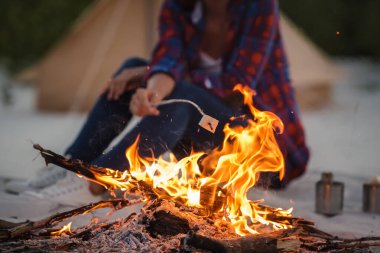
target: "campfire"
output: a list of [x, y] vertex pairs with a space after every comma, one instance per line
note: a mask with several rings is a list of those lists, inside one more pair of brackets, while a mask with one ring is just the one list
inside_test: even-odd
[[[267, 217], [268, 211], [258, 206], [259, 201], [251, 201], [247, 199], [247, 191], [254, 186], [261, 172], [279, 172], [282, 179], [284, 172], [284, 159], [275, 139], [274, 129], [280, 133], [283, 131], [283, 125], [280, 119], [272, 113], [258, 111], [252, 104], [253, 91], [238, 84], [234, 89], [241, 92], [245, 99], [244, 103], [248, 106], [254, 119], [248, 119], [246, 127], [233, 127], [226, 125], [224, 129], [225, 139], [222, 147], [212, 150], [209, 154], [203, 153], [194, 153], [178, 162], [172, 153], [168, 161], [161, 157], [157, 159], [140, 157], [137, 149], [139, 138], [126, 152], [126, 157], [130, 164], [130, 169], [123, 172], [108, 169], [101, 171], [89, 168], [93, 176], [89, 178], [109, 189], [120, 189], [128, 191], [142, 181], [149, 185], [154, 192], [159, 198], [170, 199], [183, 205], [209, 209], [221, 216], [223, 220], [229, 221], [238, 235], [258, 234], [263, 229], [271, 228], [275, 230], [286, 229], [292, 226], [286, 222], [274, 221]], [[290, 216], [291, 210], [276, 209], [278, 214], [284, 216]]]
[[[130, 198], [113, 199], [92, 204], [66, 212], [57, 214], [39, 221], [19, 224], [5, 223], [0, 231], [0, 236], [4, 241], [0, 246], [11, 253], [14, 249], [60, 251], [98, 251], [187, 252], [263, 252], [328, 251], [345, 252], [361, 248], [379, 245], [379, 238], [363, 238], [359, 240], [346, 240], [337, 238], [315, 228], [312, 222], [291, 216], [292, 209], [285, 210], [264, 205], [262, 200], [249, 200], [246, 195], [259, 179], [261, 172], [277, 172], [281, 180], [284, 175], [284, 159], [276, 140], [276, 134], [281, 134], [284, 127], [280, 119], [273, 113], [259, 110], [253, 106], [254, 91], [238, 84], [235, 89], [244, 95], [244, 103], [250, 110], [250, 117], [232, 119], [232, 123], [224, 126], [225, 139], [221, 146], [208, 152], [195, 152], [178, 161], [172, 153], [168, 159], [139, 156], [138, 148], [139, 138], [126, 152], [126, 158], [130, 165], [130, 169], [122, 171], [99, 167], [76, 160], [68, 159], [38, 145], [33, 145], [41, 154], [47, 163], [52, 163], [67, 169], [86, 179], [102, 185], [111, 191], [118, 190], [124, 191], [128, 196], [135, 195], [132, 201]], [[134, 213], [115, 222], [92, 222], [84, 227], [71, 230], [69, 224], [61, 228], [51, 229], [57, 224], [74, 216], [87, 213], [93, 210], [106, 207], [120, 209], [143, 202], [144, 206], [139, 214]], [[232, 124], [236, 119], [245, 122], [244, 126]]]

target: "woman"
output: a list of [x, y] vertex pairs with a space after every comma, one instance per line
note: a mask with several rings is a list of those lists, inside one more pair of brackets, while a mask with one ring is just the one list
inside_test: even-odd
[[[163, 5], [160, 15], [159, 25], [160, 37], [149, 63], [139, 59], [130, 59], [125, 62], [112, 80], [108, 81], [106, 90], [95, 106], [75, 141], [68, 149], [66, 154], [100, 166], [123, 170], [129, 167], [125, 157], [125, 150], [141, 135], [139, 148], [141, 156], [159, 155], [170, 149], [179, 156], [185, 155], [189, 148], [202, 149], [212, 148], [222, 143], [223, 137], [222, 129], [232, 116], [241, 115], [244, 111], [238, 96], [232, 92], [233, 86], [238, 83], [248, 85], [258, 93], [253, 100], [259, 109], [272, 111], [283, 120], [285, 127], [284, 135], [277, 137], [286, 161], [285, 179], [281, 182], [274, 177], [269, 178], [270, 187], [283, 188], [289, 181], [299, 176], [304, 172], [309, 155], [305, 142], [303, 128], [298, 116], [298, 111], [293, 89], [290, 82], [287, 62], [279, 29], [279, 8], [276, 0], [205, 0], [191, 1], [167, 0]], [[162, 106], [156, 106], [161, 100], [173, 98], [189, 99], [198, 104], [206, 113], [218, 119], [220, 123], [214, 135], [198, 126], [201, 115], [192, 107], [186, 104], [173, 104]], [[121, 139], [118, 144], [105, 154], [102, 153], [110, 143], [125, 127], [133, 115], [144, 116], [140, 123]], [[146, 86], [135, 89], [135, 85], [141, 78]], [[92, 191], [96, 193], [96, 187], [92, 186]]]

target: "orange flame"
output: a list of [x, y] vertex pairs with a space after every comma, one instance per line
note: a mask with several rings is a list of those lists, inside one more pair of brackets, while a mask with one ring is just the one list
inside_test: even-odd
[[71, 226], [72, 222], [69, 223], [63, 226], [60, 230], [53, 232], [50, 233], [52, 236], [57, 237], [63, 234], [72, 234], [71, 230]]
[[[290, 228], [289, 224], [272, 221], [267, 217], [269, 212], [259, 205], [259, 201], [249, 201], [246, 193], [255, 185], [261, 172], [278, 172], [281, 180], [284, 175], [284, 159], [275, 137], [275, 131], [281, 134], [284, 128], [282, 121], [273, 113], [259, 110], [253, 106], [254, 91], [239, 84], [233, 89], [244, 94], [244, 104], [248, 107], [253, 118], [247, 120], [247, 126], [232, 126], [228, 124], [224, 126], [225, 139], [221, 147], [213, 149], [201, 162], [200, 158], [206, 153], [193, 153], [189, 156], [177, 161], [174, 155], [170, 154], [167, 160], [162, 157], [156, 159], [139, 157], [137, 145], [139, 137], [131, 147], [126, 150], [126, 156], [130, 165], [130, 169], [124, 172], [107, 169], [107, 176], [94, 173], [97, 181], [104, 183], [105, 187], [111, 185], [111, 187], [127, 190], [134, 187], [133, 180], [142, 180], [156, 189], [158, 194], [163, 193], [168, 196], [187, 205], [207, 208], [210, 201], [218, 197], [223, 197], [223, 203], [213, 211], [224, 214], [224, 219], [229, 220], [238, 235], [257, 234], [263, 225], [276, 230]], [[202, 192], [206, 189], [211, 189], [211, 199], [202, 202]], [[291, 210], [275, 209], [276, 213], [286, 217], [291, 216]], [[203, 169], [201, 173], [200, 163]]]
[[241, 235], [254, 234], [258, 232], [247, 224], [247, 220], [253, 224], [258, 223], [269, 225], [271, 224], [275, 228], [283, 228], [265, 219], [260, 212], [257, 211], [257, 204], [251, 203], [246, 196], [249, 189], [252, 188], [258, 179], [260, 172], [279, 172], [281, 180], [284, 175], [284, 158], [277, 144], [275, 137], [274, 130], [278, 129], [279, 133], [282, 133], [284, 127], [282, 122], [275, 114], [265, 111], [260, 111], [253, 106], [253, 99], [254, 91], [239, 84], [233, 89], [240, 91], [244, 96], [244, 104], [249, 108], [254, 120], [248, 120], [248, 127], [230, 127], [229, 123], [224, 128], [225, 137], [222, 149], [220, 150], [215, 149], [204, 161], [208, 168], [216, 168], [210, 177], [202, 178], [202, 185], [215, 185], [223, 183], [223, 189], [227, 191], [226, 202], [226, 208], [229, 218], [237, 233]]

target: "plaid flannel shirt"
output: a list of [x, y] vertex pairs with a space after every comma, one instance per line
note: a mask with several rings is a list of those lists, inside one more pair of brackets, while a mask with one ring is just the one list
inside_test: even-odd
[[286, 163], [286, 171], [283, 184], [300, 175], [305, 171], [309, 155], [305, 142], [304, 130], [298, 114], [298, 110], [293, 87], [290, 80], [287, 61], [279, 29], [279, 8], [276, 0], [230, 0], [229, 10], [231, 22], [228, 33], [229, 45], [223, 57], [223, 71], [219, 74], [208, 74], [199, 68], [201, 35], [204, 29], [204, 19], [200, 9], [187, 10], [178, 0], [166, 0], [162, 7], [159, 22], [159, 40], [154, 50], [149, 67], [148, 77], [158, 72], [163, 72], [172, 76], [177, 82], [189, 76], [193, 83], [203, 87], [219, 97], [223, 97], [230, 93], [234, 85], [238, 83], [249, 86], [257, 92], [254, 98], [255, 106], [262, 110], [272, 111], [282, 119], [285, 127], [284, 133], [277, 138], [284, 155]]

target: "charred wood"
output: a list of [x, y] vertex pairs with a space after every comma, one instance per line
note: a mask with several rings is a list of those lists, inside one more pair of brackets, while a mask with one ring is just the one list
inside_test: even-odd
[[92, 203], [88, 205], [68, 211], [60, 213], [55, 214], [46, 218], [36, 221], [27, 221], [23, 223], [15, 223], [10, 226], [10, 222], [6, 223], [8, 227], [0, 227], [0, 239], [3, 239], [19, 237], [29, 233], [34, 230], [39, 229], [50, 227], [55, 225], [60, 222], [72, 217], [100, 208], [109, 207], [117, 210], [124, 207], [136, 204], [142, 201], [131, 201], [123, 199], [112, 199], [114, 200], [101, 201], [96, 203]]
[[[40, 251], [59, 251], [63, 252], [82, 251], [94, 251], [107, 252], [111, 251], [146, 252], [260, 252], [362, 252], [366, 250], [380, 248], [380, 237], [369, 237], [358, 239], [343, 239], [331, 236], [318, 230], [310, 230], [308, 225], [299, 225], [293, 229], [281, 230], [264, 234], [239, 237], [228, 223], [215, 225], [213, 217], [201, 216], [198, 209], [179, 205], [169, 200], [156, 199], [148, 201], [139, 215], [133, 214], [119, 221], [92, 225], [86, 228], [75, 230], [71, 236], [62, 236], [58, 238], [51, 238], [36, 235], [28, 237], [8, 238], [8, 240], [0, 243], [0, 247], [3, 252]], [[74, 215], [79, 211], [77, 209], [67, 212]]]

